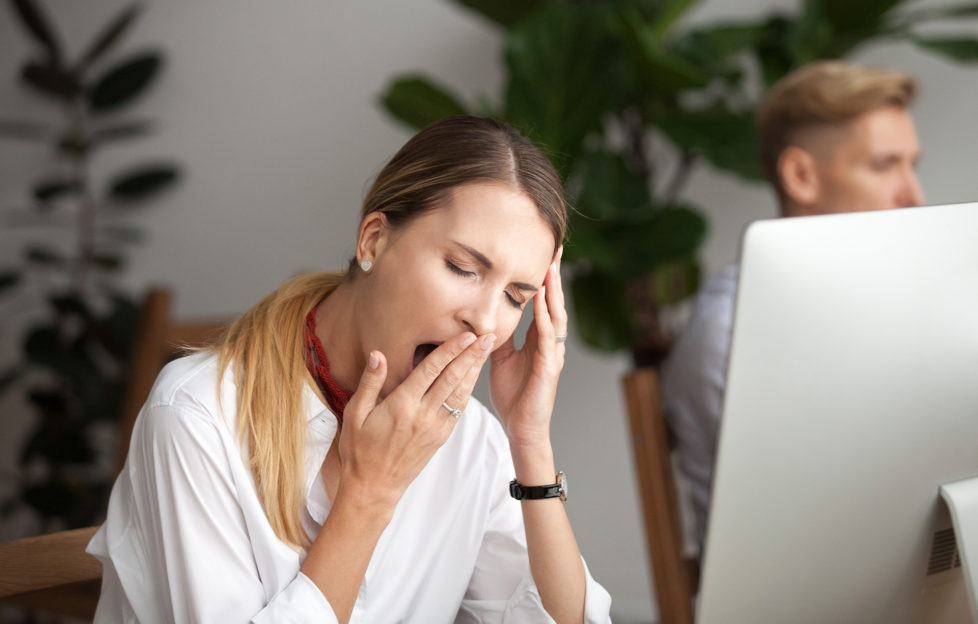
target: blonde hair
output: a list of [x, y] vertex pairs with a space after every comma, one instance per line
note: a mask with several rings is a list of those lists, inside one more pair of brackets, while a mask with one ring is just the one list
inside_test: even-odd
[[907, 74], [888, 70], [858, 66], [836, 61], [821, 61], [806, 65], [783, 78], [770, 89], [758, 108], [756, 120], [760, 137], [761, 159], [765, 174], [780, 196], [783, 196], [783, 188], [777, 170], [777, 164], [782, 152], [797, 141], [799, 133], [816, 126], [844, 124], [865, 113], [889, 106], [909, 108], [916, 96], [917, 82]]
[[[307, 313], [345, 280], [356, 280], [355, 258], [348, 272], [310, 273], [293, 278], [258, 303], [232, 324], [218, 347], [220, 371], [232, 366], [237, 388], [238, 434], [250, 453], [249, 464], [260, 500], [277, 537], [296, 548], [308, 548], [310, 541], [299, 520], [303, 497], [306, 422], [302, 415], [304, 386], [317, 388], [306, 366], [303, 335]], [[493, 179], [520, 190], [532, 200], [553, 233], [555, 249], [565, 236], [567, 218], [560, 177], [549, 161], [532, 143], [507, 124], [489, 119], [461, 116], [448, 118], [428, 126], [408, 141], [382, 170], [364, 200], [362, 215], [383, 211], [391, 227], [399, 228], [415, 217], [442, 204], [455, 186]]]

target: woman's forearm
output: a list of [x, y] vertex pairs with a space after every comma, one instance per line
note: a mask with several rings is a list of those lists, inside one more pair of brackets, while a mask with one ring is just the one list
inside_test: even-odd
[[[583, 622], [585, 599], [585, 573], [579, 550], [562, 501], [558, 498], [521, 501], [531, 572], [545, 608], [552, 618], [559, 624]], [[556, 472], [554, 465], [552, 449], [548, 442], [543, 448], [511, 447], [518, 483], [528, 486], [548, 485], [554, 483]]]
[[371, 500], [353, 491], [340, 488], [329, 514], [301, 567], [301, 571], [315, 583], [330, 604], [339, 622], [343, 624], [349, 621], [356, 601], [361, 583], [378, 540], [391, 519], [394, 507]]

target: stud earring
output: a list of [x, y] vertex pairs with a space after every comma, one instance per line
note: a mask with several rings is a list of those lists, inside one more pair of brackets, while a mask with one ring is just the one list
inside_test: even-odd
[[369, 272], [372, 268], [373, 264], [372, 262], [368, 260], [364, 260], [361, 264], [361, 269], [365, 272]]

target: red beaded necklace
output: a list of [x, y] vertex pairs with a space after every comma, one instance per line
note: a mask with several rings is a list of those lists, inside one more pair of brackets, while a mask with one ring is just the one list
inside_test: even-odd
[[328, 360], [321, 342], [316, 335], [315, 316], [318, 305], [311, 309], [306, 318], [306, 328], [304, 334], [307, 367], [325, 397], [328, 404], [337, 417], [338, 422], [341, 427], [345, 406], [354, 394], [340, 387], [330, 374], [330, 369]]

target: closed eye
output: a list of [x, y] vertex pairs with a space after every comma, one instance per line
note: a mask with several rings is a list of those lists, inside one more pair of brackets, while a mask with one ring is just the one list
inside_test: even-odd
[[514, 297], [511, 293], [507, 292], [505, 295], [509, 303], [519, 310], [523, 310], [524, 306], [526, 302], [524, 301], [520, 301]]
[[445, 263], [449, 270], [458, 275], [464, 277], [472, 277], [476, 275], [474, 272], [468, 271], [461, 268], [454, 263], [450, 260], [446, 258]]

